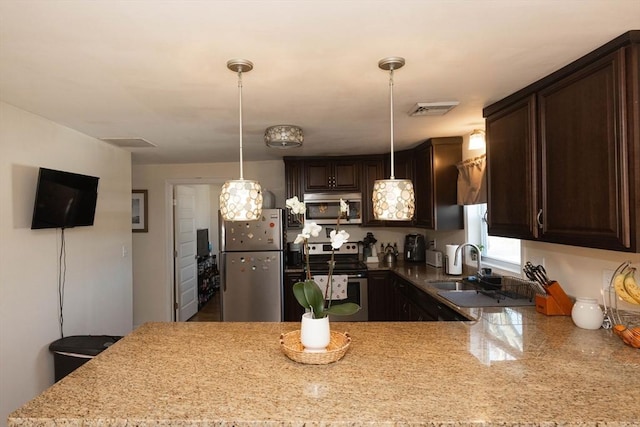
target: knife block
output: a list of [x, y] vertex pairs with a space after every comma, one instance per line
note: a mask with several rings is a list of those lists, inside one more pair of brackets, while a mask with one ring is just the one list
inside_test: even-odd
[[558, 282], [553, 281], [546, 287], [547, 295], [536, 294], [535, 303], [536, 301], [536, 310], [541, 313], [547, 315], [571, 315], [571, 311], [573, 307], [573, 302], [566, 294]]

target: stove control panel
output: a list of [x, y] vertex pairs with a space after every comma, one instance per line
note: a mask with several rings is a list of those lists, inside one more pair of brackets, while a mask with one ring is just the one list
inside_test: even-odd
[[[309, 255], [324, 255], [331, 254], [332, 250], [331, 243], [329, 242], [321, 242], [317, 243], [309, 243]], [[350, 242], [343, 244], [340, 248], [335, 250], [335, 254], [356, 255], [359, 253], [358, 243], [353, 243]]]

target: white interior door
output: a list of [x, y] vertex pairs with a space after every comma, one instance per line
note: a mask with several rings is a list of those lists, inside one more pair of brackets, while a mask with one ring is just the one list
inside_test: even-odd
[[196, 245], [196, 192], [194, 188], [186, 186], [175, 186], [174, 197], [176, 201], [174, 218], [175, 266], [175, 292], [177, 307], [176, 319], [184, 322], [198, 312], [197, 274]]

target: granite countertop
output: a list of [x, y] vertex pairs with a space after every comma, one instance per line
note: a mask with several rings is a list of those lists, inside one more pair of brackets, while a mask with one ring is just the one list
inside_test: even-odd
[[140, 327], [10, 415], [9, 426], [61, 425], [105, 426], [110, 425], [186, 425], [247, 426], [263, 425], [352, 426], [377, 424], [398, 425], [594, 425], [639, 426], [640, 414], [640, 353], [606, 330], [577, 329], [569, 317], [547, 317], [530, 308], [480, 310], [474, 322], [404, 322], [332, 323], [333, 330], [350, 332], [353, 343], [342, 360], [328, 365], [303, 365], [287, 359], [279, 347], [279, 334], [300, 328], [298, 323], [148, 323]]

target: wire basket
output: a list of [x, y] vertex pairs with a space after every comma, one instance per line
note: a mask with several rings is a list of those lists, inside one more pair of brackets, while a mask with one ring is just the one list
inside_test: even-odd
[[630, 261], [625, 261], [615, 270], [610, 280], [608, 289], [605, 290], [603, 298], [605, 313], [605, 320], [603, 327], [613, 330], [616, 335], [620, 336], [625, 343], [634, 347], [640, 348], [640, 301], [634, 303], [626, 301], [622, 298], [616, 290], [615, 284], [615, 280], [617, 276], [631, 272], [635, 272], [635, 268], [632, 266]]
[[511, 276], [504, 276], [502, 280], [502, 290], [506, 292], [514, 293], [530, 300], [534, 299], [536, 292], [536, 287], [535, 283], [529, 280], [517, 277]]

